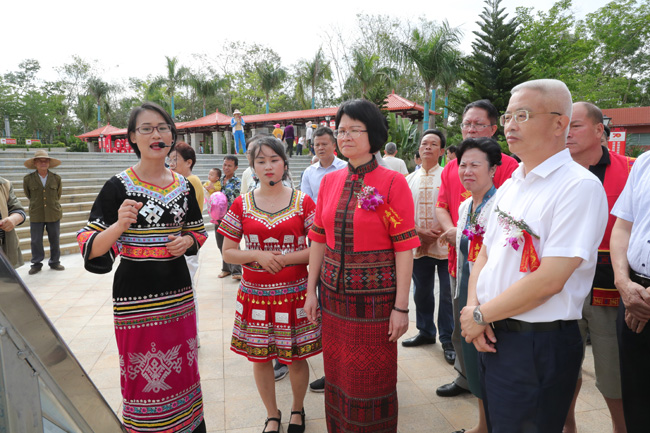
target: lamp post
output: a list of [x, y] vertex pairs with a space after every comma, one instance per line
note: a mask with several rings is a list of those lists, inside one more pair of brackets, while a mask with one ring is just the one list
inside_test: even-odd
[[605, 126], [609, 126], [610, 122], [611, 122], [612, 118], [604, 114], [603, 115], [603, 125]]

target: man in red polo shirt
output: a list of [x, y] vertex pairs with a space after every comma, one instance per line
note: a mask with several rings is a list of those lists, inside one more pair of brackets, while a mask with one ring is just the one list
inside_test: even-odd
[[[442, 180], [436, 205], [436, 217], [441, 224], [445, 239], [449, 244], [449, 270], [451, 281], [452, 294], [455, 294], [456, 282], [456, 228], [460, 203], [472, 195], [463, 187], [458, 174], [458, 160], [454, 159], [445, 166], [441, 176]], [[496, 133], [499, 114], [495, 106], [489, 100], [478, 100], [467, 105], [464, 110], [461, 127], [463, 139], [481, 137], [491, 137]], [[454, 314], [454, 330], [452, 336], [453, 348], [456, 354], [455, 368], [458, 372], [457, 378], [449, 384], [442, 385], [436, 392], [439, 396], [446, 397], [455, 396], [465, 392], [469, 392], [469, 386], [466, 379], [464, 361], [462, 356], [461, 341], [460, 312], [457, 295], [452, 299]], [[516, 159], [503, 154], [502, 164], [498, 166], [494, 178], [494, 185], [498, 188], [509, 178], [518, 165]]]
[[[584, 303], [582, 311], [582, 319], [578, 321], [584, 342], [588, 330], [590, 334], [595, 368], [596, 386], [603, 396], [610, 411], [614, 432], [621, 433], [626, 431], [623, 409], [616, 328], [616, 321], [620, 299], [620, 295], [614, 284], [614, 274], [611, 262], [609, 244], [612, 228], [616, 219], [613, 215], [609, 214], [605, 234], [598, 250], [598, 259], [592, 289]], [[567, 144], [573, 160], [592, 172], [604, 185], [610, 212], [626, 184], [634, 159], [611, 152], [601, 144], [601, 139], [604, 134], [603, 115], [598, 106], [585, 102], [574, 102]], [[575, 413], [575, 405], [582, 383], [583, 378], [579, 377], [573, 401], [563, 431], [567, 433], [576, 432]]]

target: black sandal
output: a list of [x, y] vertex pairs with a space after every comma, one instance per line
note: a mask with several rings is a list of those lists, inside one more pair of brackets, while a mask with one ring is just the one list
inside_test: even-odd
[[[263, 431], [263, 433], [279, 433], [282, 427], [281, 421], [282, 415], [281, 411], [279, 409], [278, 411], [278, 417], [271, 417], [266, 419]], [[274, 421], [278, 423], [278, 430], [272, 431], [266, 431], [267, 426], [270, 421]]]
[[299, 411], [292, 411], [291, 414], [292, 415], [296, 414], [301, 415], [302, 423], [302, 425], [289, 423], [287, 433], [304, 433], [305, 431], [305, 416], [304, 407]]

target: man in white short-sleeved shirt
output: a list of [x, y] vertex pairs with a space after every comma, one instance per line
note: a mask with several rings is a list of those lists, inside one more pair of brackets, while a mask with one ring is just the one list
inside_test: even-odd
[[583, 353], [582, 341], [576, 319], [580, 318], [584, 300], [591, 287], [597, 259], [597, 249], [605, 230], [608, 207], [603, 185], [594, 175], [573, 161], [566, 147], [566, 138], [572, 110], [571, 94], [565, 84], [556, 80], [533, 80], [513, 88], [507, 111], [501, 118], [509, 148], [523, 162], [495, 195], [495, 208], [503, 212], [500, 217], [496, 211], [488, 219], [483, 246], [470, 277], [467, 306], [461, 312], [462, 335], [479, 350], [479, 369], [488, 424], [493, 432], [561, 431], [573, 396]]
[[646, 325], [650, 317], [650, 152], [646, 152], [637, 159], [632, 169], [624, 189], [611, 212], [617, 219], [612, 230], [610, 242], [610, 250], [615, 279], [615, 284], [621, 295], [617, 325], [619, 347], [621, 380], [624, 415], [628, 433], [648, 431], [650, 423], [650, 399], [647, 394], [650, 384], [650, 328]]

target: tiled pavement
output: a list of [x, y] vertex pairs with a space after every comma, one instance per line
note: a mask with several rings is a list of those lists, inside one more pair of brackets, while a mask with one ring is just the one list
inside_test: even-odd
[[[201, 250], [198, 275], [199, 329], [201, 343], [199, 358], [205, 406], [205, 418], [209, 432], [257, 433], [262, 431], [265, 412], [256, 390], [250, 362], [228, 350], [234, 317], [234, 306], [237, 284], [232, 278], [218, 279], [221, 258], [212, 235]], [[84, 270], [80, 254], [62, 256], [62, 263], [67, 269], [63, 272], [52, 271], [46, 266], [38, 275], [28, 275], [29, 265], [24, 265], [18, 272], [113, 409], [119, 414], [121, 409], [118, 358], [112, 323], [111, 292], [113, 274], [95, 275]], [[398, 371], [399, 413], [399, 433], [447, 433], [474, 425], [477, 419], [476, 399], [468, 395], [451, 398], [440, 398], [434, 393], [437, 387], [451, 381], [455, 376], [453, 368], [444, 361], [440, 344], [408, 349], [399, 346]], [[584, 380], [577, 406], [577, 419], [580, 432], [590, 433], [611, 432], [611, 422], [604, 400], [595, 387], [593, 360], [589, 346], [582, 375]], [[308, 392], [306, 398], [307, 432], [326, 432], [323, 395]], [[276, 383], [279, 407], [285, 414], [290, 411], [291, 397], [290, 382], [288, 378]], [[309, 359], [311, 381], [323, 375], [322, 355]], [[411, 304], [411, 324], [405, 338], [416, 334], [414, 308]]]

